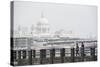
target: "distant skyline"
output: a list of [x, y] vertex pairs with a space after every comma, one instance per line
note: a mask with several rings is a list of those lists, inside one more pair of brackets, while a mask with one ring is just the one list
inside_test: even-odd
[[14, 29], [16, 29], [19, 25], [23, 27], [28, 27], [28, 28], [32, 26], [33, 25], [34, 25], [40, 20], [41, 16], [41, 13], [43, 10], [44, 16], [48, 21], [49, 26], [50, 24], [50, 32], [54, 32], [62, 29], [66, 31], [72, 31], [80, 34], [79, 37], [95, 36], [97, 37], [97, 8], [96, 6], [92, 6], [78, 5], [66, 4], [62, 4], [46, 3], [35, 3], [30, 1], [30, 2], [19, 1], [15, 1], [14, 4]]

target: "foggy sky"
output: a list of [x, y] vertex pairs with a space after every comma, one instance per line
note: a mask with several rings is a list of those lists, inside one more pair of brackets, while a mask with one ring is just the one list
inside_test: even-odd
[[66, 4], [62, 4], [46, 3], [38, 3], [34, 2], [36, 3], [29, 1], [31, 2], [19, 1], [15, 1], [14, 4], [14, 26], [15, 30], [18, 26], [18, 25], [22, 26], [31, 27], [32, 24], [36, 25], [35, 24], [38, 22], [41, 17], [41, 13], [42, 11], [44, 12], [44, 16], [48, 19], [48, 22], [50, 26], [50, 32], [53, 32], [58, 30], [63, 29], [66, 31], [71, 31], [69, 30], [76, 32], [80, 34], [80, 38], [82, 36], [97, 36], [97, 8], [96, 6], [92, 6], [78, 5]]

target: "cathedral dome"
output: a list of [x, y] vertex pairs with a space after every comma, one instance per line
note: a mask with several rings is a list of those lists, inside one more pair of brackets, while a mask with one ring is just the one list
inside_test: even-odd
[[44, 34], [42, 35], [48, 34], [49, 30], [49, 24], [47, 19], [45, 18], [43, 13], [41, 13], [41, 18], [40, 19], [37, 23], [37, 27], [36, 28], [37, 34]]
[[44, 17], [41, 17], [39, 21], [38, 20], [38, 24], [48, 24], [48, 20]]
[[42, 25], [48, 25], [48, 22], [47, 17], [46, 19], [43, 12], [41, 12], [41, 17], [38, 22], [37, 24]]

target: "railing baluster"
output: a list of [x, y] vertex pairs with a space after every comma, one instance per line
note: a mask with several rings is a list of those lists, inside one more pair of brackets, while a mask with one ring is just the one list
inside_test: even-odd
[[53, 64], [54, 63], [55, 53], [55, 49], [51, 49], [50, 52], [50, 63]]
[[73, 48], [71, 48], [71, 62], [74, 62], [75, 60], [75, 49]]
[[84, 55], [85, 57], [84, 50], [84, 43], [82, 41], [81, 50], [81, 61], [84, 61]]
[[95, 61], [95, 48], [90, 48], [91, 54], [91, 60], [94, 61]]
[[29, 59], [28, 57], [29, 63], [31, 66], [32, 64], [32, 50], [29, 50], [28, 53]]
[[46, 49], [41, 49], [40, 52], [40, 64], [43, 64], [43, 61], [45, 61], [46, 55]]
[[21, 63], [21, 50], [19, 50], [18, 53], [18, 65], [22, 64]]
[[33, 58], [32, 57], [33, 63], [34, 65], [35, 61], [35, 50], [32, 50], [32, 54]]
[[61, 63], [64, 63], [65, 52], [65, 48], [61, 48], [63, 49], [59, 49], [61, 50], [60, 54], [61, 58]]

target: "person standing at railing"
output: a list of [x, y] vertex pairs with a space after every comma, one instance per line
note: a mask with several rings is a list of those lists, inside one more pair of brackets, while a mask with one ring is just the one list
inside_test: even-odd
[[76, 56], [79, 56], [79, 47], [77, 42], [76, 45]]

